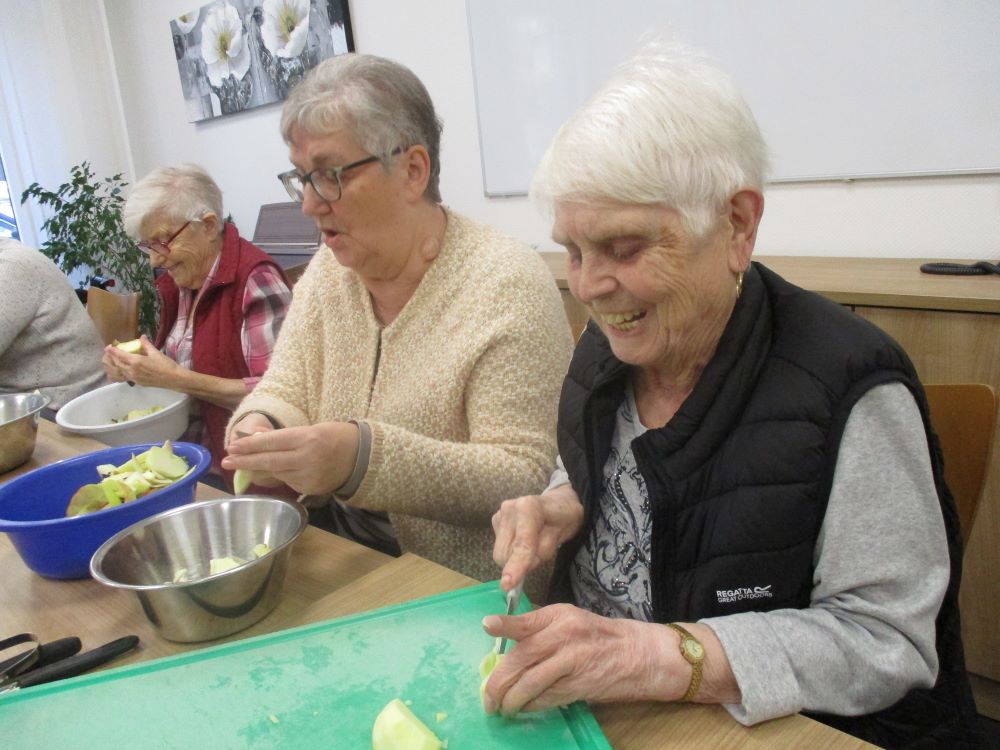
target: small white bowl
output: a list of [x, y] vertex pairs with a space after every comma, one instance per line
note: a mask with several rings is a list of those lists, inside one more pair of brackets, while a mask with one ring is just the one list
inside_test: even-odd
[[[122, 382], [101, 387], [79, 396], [63, 406], [56, 414], [56, 422], [62, 429], [91, 437], [111, 446], [179, 439], [188, 426], [190, 399], [188, 395], [166, 389], [132, 385]], [[113, 423], [112, 419], [123, 418], [129, 411], [150, 408], [157, 405], [164, 407], [155, 413], [125, 422]]]

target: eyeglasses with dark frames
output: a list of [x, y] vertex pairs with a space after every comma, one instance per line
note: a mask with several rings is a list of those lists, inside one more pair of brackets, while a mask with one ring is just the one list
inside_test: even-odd
[[147, 253], [156, 253], [164, 257], [168, 256], [171, 251], [170, 244], [175, 241], [180, 234], [191, 224], [193, 220], [189, 220], [182, 225], [178, 230], [165, 241], [156, 240], [148, 241], [141, 241], [137, 243], [137, 247]]
[[[278, 178], [282, 183], [290, 197], [297, 202], [302, 202], [304, 199], [305, 185], [311, 185], [318, 196], [323, 200], [329, 203], [338, 201], [342, 196], [343, 188], [342, 175], [346, 172], [368, 164], [382, 160], [382, 156], [373, 155], [342, 166], [327, 168], [317, 168], [305, 174], [300, 174], [297, 170], [292, 170], [279, 174]], [[396, 148], [389, 155], [393, 156], [402, 152], [402, 148]]]

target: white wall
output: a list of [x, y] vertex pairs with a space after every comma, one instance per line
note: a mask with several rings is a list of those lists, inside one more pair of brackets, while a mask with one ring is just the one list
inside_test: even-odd
[[[191, 9], [198, 0], [104, 0], [135, 170], [140, 176], [159, 164], [191, 160], [203, 164], [222, 185], [227, 205], [245, 236], [252, 234], [259, 204], [286, 199], [275, 175], [287, 167], [286, 151], [278, 133], [278, 104], [201, 124], [187, 124], [168, 25], [169, 19]], [[776, 185], [770, 188], [757, 253], [907, 257], [1000, 258], [1000, 176], [959, 177]], [[446, 204], [506, 230], [543, 249], [551, 248], [547, 225], [524, 198], [484, 198], [465, 0], [351, 0], [351, 11], [357, 50], [391, 57], [411, 67], [427, 86], [445, 123], [442, 160], [442, 191]]]
[[38, 229], [45, 217], [33, 204], [18, 206], [21, 191], [34, 181], [51, 190], [68, 180], [70, 167], [87, 159], [98, 176], [105, 177], [122, 171], [131, 180], [128, 147], [104, 22], [104, 11], [100, 0], [44, 0], [40, 2], [0, 0], [0, 146], [23, 241], [37, 246], [40, 240]]

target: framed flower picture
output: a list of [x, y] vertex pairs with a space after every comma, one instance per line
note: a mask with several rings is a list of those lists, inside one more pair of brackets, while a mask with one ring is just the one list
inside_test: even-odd
[[325, 58], [355, 50], [347, 0], [218, 0], [172, 20], [170, 26], [188, 120], [195, 123], [283, 100], [305, 73]]

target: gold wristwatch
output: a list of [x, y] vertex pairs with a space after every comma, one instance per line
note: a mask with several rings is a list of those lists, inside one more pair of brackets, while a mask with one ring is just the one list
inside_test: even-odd
[[682, 656], [692, 667], [692, 677], [688, 688], [681, 701], [690, 701], [698, 692], [702, 680], [703, 666], [705, 654], [703, 645], [686, 629], [675, 623], [666, 623], [666, 625], [677, 632], [680, 636], [680, 651]]

